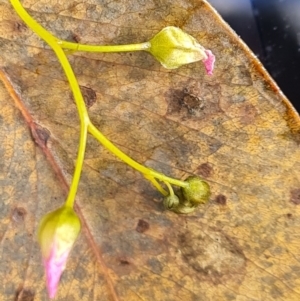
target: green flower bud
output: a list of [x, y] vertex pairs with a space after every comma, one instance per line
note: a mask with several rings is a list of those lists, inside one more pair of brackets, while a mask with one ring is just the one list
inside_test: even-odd
[[164, 208], [168, 210], [172, 210], [174, 208], [178, 207], [179, 203], [180, 203], [179, 199], [177, 195], [173, 194], [174, 195], [169, 195], [165, 197], [164, 198], [163, 202]]
[[56, 210], [45, 215], [40, 222], [38, 234], [38, 238], [42, 253], [42, 255], [46, 273], [47, 287], [50, 298], [54, 298], [61, 275], [65, 267], [68, 256], [79, 234], [81, 226], [80, 221], [73, 209], [69, 207], [64, 206]]
[[183, 195], [187, 202], [188, 202], [195, 205], [202, 204], [206, 203], [208, 201], [210, 194], [210, 188], [207, 182], [196, 176], [190, 176], [184, 181], [189, 183], [189, 187], [183, 187], [182, 190]]
[[187, 214], [192, 212], [195, 211], [195, 210], [197, 206], [185, 200], [182, 203], [180, 200], [178, 196], [176, 195], [170, 195], [166, 197], [165, 197], [163, 201], [164, 208], [167, 210], [172, 211], [179, 214]]
[[200, 45], [194, 38], [177, 27], [170, 26], [163, 29], [149, 41], [150, 47], [148, 50], [165, 68], [170, 69], [174, 69], [186, 64], [187, 64], [201, 60], [207, 60], [208, 56], [205, 48]]

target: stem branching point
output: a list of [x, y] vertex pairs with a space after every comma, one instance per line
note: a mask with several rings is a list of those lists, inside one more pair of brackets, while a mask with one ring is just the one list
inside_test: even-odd
[[[89, 117], [88, 113], [78, 82], [64, 50], [94, 52], [114, 52], [137, 51], [148, 51], [155, 57], [167, 68], [176, 68], [182, 65], [203, 59], [204, 60], [208, 59], [204, 49], [195, 39], [178, 28], [172, 27], [167, 27], [160, 32], [148, 42], [126, 45], [108, 45], [104, 46], [92, 45], [86, 45], [60, 40], [43, 27], [26, 12], [19, 0], [9, 0], [20, 17], [27, 25], [33, 31], [51, 47], [58, 59], [67, 78], [75, 100], [80, 121], [80, 135], [78, 151], [75, 169], [68, 196], [65, 205], [68, 207], [73, 208], [83, 165], [88, 133], [95, 137], [99, 142], [116, 156], [130, 166], [144, 175], [144, 176], [163, 196], [171, 199], [173, 204], [177, 203], [176, 198], [179, 198], [174, 194], [171, 184], [180, 187], [185, 191], [189, 192], [190, 182], [172, 178], [139, 163], [134, 160], [117, 147], [103, 135], [99, 129], [94, 126]], [[169, 191], [168, 193], [159, 182], [165, 183]], [[208, 185], [202, 185], [206, 190]], [[165, 207], [169, 209], [174, 205]]]

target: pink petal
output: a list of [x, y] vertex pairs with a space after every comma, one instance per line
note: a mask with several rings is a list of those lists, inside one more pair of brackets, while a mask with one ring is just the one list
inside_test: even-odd
[[213, 73], [214, 65], [215, 61], [215, 57], [211, 51], [209, 50], [205, 50], [206, 56], [207, 54], [207, 59], [205, 60], [203, 60], [203, 62], [205, 66], [206, 71], [208, 75], [212, 75]]
[[44, 260], [44, 264], [46, 273], [46, 278], [48, 294], [50, 299], [54, 298], [56, 294], [60, 278], [65, 268], [67, 260], [69, 254], [69, 250], [65, 252], [58, 258], [57, 258], [56, 254], [56, 250], [53, 246], [49, 257], [47, 260]]

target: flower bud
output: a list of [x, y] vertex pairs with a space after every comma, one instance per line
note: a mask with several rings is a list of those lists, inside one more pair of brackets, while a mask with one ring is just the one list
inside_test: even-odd
[[195, 205], [202, 204], [206, 203], [208, 201], [210, 194], [210, 188], [207, 182], [196, 176], [190, 176], [184, 181], [189, 183], [189, 187], [183, 187], [182, 190], [183, 195], [186, 200], [190, 203]]
[[164, 198], [163, 202], [164, 208], [168, 210], [172, 210], [174, 208], [178, 207], [179, 203], [180, 203], [179, 199], [177, 195], [173, 194], [174, 195], [169, 195], [165, 197]]
[[68, 256], [79, 234], [81, 226], [80, 221], [73, 209], [69, 207], [64, 206], [56, 210], [45, 215], [40, 222], [38, 233], [38, 238], [42, 253], [43, 261], [45, 268], [48, 293], [50, 298], [54, 298], [56, 293], [61, 275], [64, 270]]
[[197, 205], [191, 203], [186, 200], [180, 200], [178, 196], [176, 195], [169, 195], [165, 197], [164, 196], [163, 204], [165, 209], [180, 214], [187, 214], [191, 213], [196, 210]]
[[205, 66], [208, 74], [212, 74], [214, 58], [214, 56], [211, 52], [207, 52], [207, 50], [198, 43], [195, 38], [186, 33], [179, 28], [170, 26], [163, 29], [149, 41], [150, 47], [148, 50], [165, 68], [170, 69], [174, 69], [179, 67], [183, 65], [202, 60], [205, 62]]

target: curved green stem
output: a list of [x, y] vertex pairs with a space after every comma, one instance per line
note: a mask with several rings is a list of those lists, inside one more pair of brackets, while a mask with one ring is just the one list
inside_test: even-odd
[[119, 158], [132, 167], [146, 176], [150, 176], [146, 178], [148, 179], [152, 177], [153, 177], [162, 181], [182, 187], [188, 187], [189, 185], [187, 182], [171, 178], [164, 175], [156, 171], [146, 167], [145, 166], [140, 164], [127, 155], [118, 148], [103, 135], [94, 125], [90, 122], [88, 126], [88, 131], [102, 144]]
[[162, 187], [154, 177], [148, 175], [144, 175], [145, 178], [152, 183], [152, 184], [163, 196], [167, 196], [168, 194], [168, 192], [164, 189]]
[[68, 60], [64, 52], [61, 48], [57, 43], [57, 39], [46, 30], [33, 19], [26, 11], [22, 6], [18, 0], [11, 0], [11, 3], [16, 11], [26, 24], [41, 38], [52, 48], [61, 64], [64, 71], [68, 80], [72, 90], [79, 115], [80, 123], [80, 136], [79, 147], [75, 169], [74, 174], [70, 188], [69, 194], [67, 198], [66, 205], [72, 207], [74, 203], [82, 168], [84, 157], [86, 145], [87, 135], [87, 128], [89, 121], [88, 113], [76, 78]]
[[10, 0], [14, 8], [24, 22], [40, 37], [52, 48], [62, 66], [68, 80], [73, 93], [79, 116], [80, 122], [80, 138], [77, 159], [74, 174], [70, 188], [69, 194], [66, 201], [66, 206], [73, 206], [81, 173], [83, 164], [87, 138], [87, 131], [91, 134], [110, 151], [130, 166], [143, 174], [145, 178], [149, 180], [165, 197], [168, 194], [157, 181], [157, 179], [166, 183], [170, 190], [170, 184], [182, 187], [188, 187], [190, 183], [168, 177], [163, 174], [142, 165], [137, 162], [128, 156], [118, 148], [103, 135], [91, 122], [75, 75], [65, 53], [62, 48], [71, 49], [81, 51], [102, 52], [131, 51], [146, 50], [150, 47], [148, 42], [138, 44], [109, 46], [99, 46], [85, 45], [63, 41], [58, 39], [46, 30], [31, 17], [22, 6], [19, 0]]
[[165, 182], [165, 183], [169, 190], [169, 194], [170, 196], [174, 196], [174, 192], [172, 187], [169, 182]]

